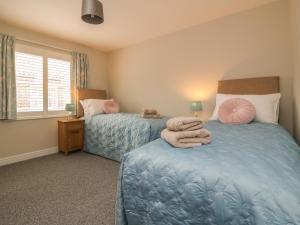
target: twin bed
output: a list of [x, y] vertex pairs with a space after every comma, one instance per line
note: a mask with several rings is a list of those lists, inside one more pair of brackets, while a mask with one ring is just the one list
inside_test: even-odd
[[[157, 129], [155, 137], [151, 138], [151, 132], [140, 132], [141, 127], [147, 127], [154, 130], [153, 124], [139, 125], [138, 132], [129, 131], [136, 134], [126, 140], [130, 146], [124, 150], [120, 142], [118, 146], [111, 143], [117, 154], [108, 148], [104, 156], [122, 160], [119, 177], [116, 210], [116, 225], [241, 225], [285, 225], [300, 224], [300, 149], [288, 132], [279, 125], [275, 124], [254, 122], [242, 125], [228, 125], [215, 121], [210, 121], [204, 126], [213, 133], [213, 142], [208, 145], [187, 149], [180, 149], [174, 148], [157, 136], [161, 127]], [[218, 92], [228, 94], [269, 94], [279, 92], [279, 77], [274, 77], [263, 78], [220, 81]], [[124, 115], [103, 115], [86, 125], [86, 150], [98, 154], [101, 143], [94, 144], [90, 135], [103, 126], [105, 130], [100, 132], [113, 133], [110, 126], [119, 116], [121, 121]], [[131, 123], [125, 123], [123, 129], [125, 130], [131, 127]], [[143, 123], [135, 118], [132, 123], [136, 124]], [[100, 121], [108, 119], [105, 125]], [[134, 140], [141, 137], [145, 140]], [[129, 144], [135, 142], [139, 144]], [[98, 132], [95, 137], [99, 136]]]
[[299, 148], [287, 132], [281, 127], [277, 125], [256, 123], [238, 126], [232, 125], [223, 125], [216, 121], [207, 122], [206, 126], [214, 135], [214, 139], [211, 144], [191, 149], [175, 149], [165, 142], [159, 139], [129, 153], [124, 157], [119, 179], [117, 207], [117, 225], [207, 225], [283, 225], [300, 224], [300, 163]]
[[[126, 154], [123, 159], [121, 167], [118, 188], [116, 216], [116, 225], [235, 225], [285, 225], [300, 224], [300, 149], [288, 132], [279, 125], [255, 122], [243, 125], [226, 125], [216, 121], [208, 121], [205, 126], [213, 133], [213, 142], [209, 145], [188, 149], [175, 149], [161, 139], [156, 140]], [[223, 81], [219, 83], [219, 93], [242, 94], [269, 94], [279, 92], [279, 77], [270, 77], [268, 78]]]
[[[95, 154], [120, 162], [124, 154], [147, 143], [159, 138], [161, 130], [165, 128], [167, 118], [153, 119], [149, 119], [141, 118], [139, 114], [125, 113], [115, 113], [111, 114], [101, 114], [85, 119], [85, 151], [89, 153]], [[80, 103], [80, 100], [89, 99], [107, 99], [106, 91], [102, 90], [82, 89], [77, 89], [77, 117], [83, 117], [84, 115], [83, 109]]]

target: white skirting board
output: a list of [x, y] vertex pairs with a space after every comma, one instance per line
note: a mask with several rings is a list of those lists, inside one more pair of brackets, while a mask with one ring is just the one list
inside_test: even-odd
[[40, 150], [27, 153], [15, 155], [3, 158], [0, 158], [0, 166], [4, 166], [5, 165], [10, 164], [35, 158], [48, 155], [57, 153], [58, 151], [58, 147], [56, 146], [54, 147], [52, 147]]

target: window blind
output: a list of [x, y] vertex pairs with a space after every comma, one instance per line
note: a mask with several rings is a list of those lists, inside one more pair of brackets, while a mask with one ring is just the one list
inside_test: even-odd
[[36, 112], [43, 111], [43, 57], [41, 56], [19, 52], [15, 53], [16, 77], [17, 101], [17, 112]]
[[60, 60], [52, 58], [48, 58], [48, 110], [51, 111], [56, 111], [65, 110], [65, 106], [67, 103], [71, 103], [71, 81], [70, 66], [71, 66], [69, 61]]

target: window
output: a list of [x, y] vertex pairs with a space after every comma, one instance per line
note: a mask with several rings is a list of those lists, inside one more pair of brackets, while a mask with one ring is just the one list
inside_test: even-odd
[[15, 58], [16, 68], [16, 76], [17, 98], [17, 112], [34, 112], [43, 111], [43, 57], [36, 55], [28, 54], [26, 53], [16, 52]]
[[70, 90], [71, 85], [70, 66], [70, 62], [51, 58], [48, 58], [48, 110], [51, 111], [55, 111], [64, 110], [65, 108], [65, 104], [72, 102], [71, 101], [71, 88]]
[[50, 50], [46, 48], [39, 48], [32, 46], [17, 43], [15, 55], [16, 74], [17, 106], [18, 118], [26, 118], [58, 116], [66, 115], [65, 108], [65, 104], [72, 102], [71, 58], [70, 54], [58, 51]]

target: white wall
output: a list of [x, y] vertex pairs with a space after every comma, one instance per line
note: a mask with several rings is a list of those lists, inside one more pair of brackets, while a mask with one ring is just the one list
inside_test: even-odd
[[298, 0], [292, 0], [290, 1], [291, 17], [292, 38], [293, 48], [293, 64], [294, 72], [293, 70], [294, 78], [294, 82], [293, 80], [294, 88], [294, 128], [295, 136], [299, 144], [300, 142], [300, 1]]
[[[57, 122], [58, 118], [52, 118], [50, 119], [24, 120], [22, 121], [0, 121], [0, 141], [1, 145], [0, 150], [0, 158], [11, 156], [16, 154], [20, 154], [47, 148], [57, 146]], [[107, 89], [107, 58], [106, 54], [88, 47], [48, 36], [28, 30], [5, 24], [0, 22], [0, 32], [16, 36], [17, 37], [38, 42], [44, 43], [62, 48], [87, 53], [90, 61], [90, 73], [88, 79], [88, 87], [96, 89]]]
[[204, 110], [202, 117], [206, 119], [210, 116], [213, 109], [218, 80], [222, 79], [279, 75], [281, 79], [282, 100], [281, 104], [280, 121], [289, 131], [293, 131], [292, 90], [292, 72], [289, 24], [289, 6], [288, 1], [283, 0], [258, 8], [246, 11], [230, 16], [219, 19], [187, 29], [113, 52], [109, 56], [109, 86], [112, 96], [121, 102], [121, 106], [125, 111], [134, 112], [140, 111], [145, 107], [157, 108], [163, 115], [184, 115], [189, 114], [189, 100], [204, 100]]

